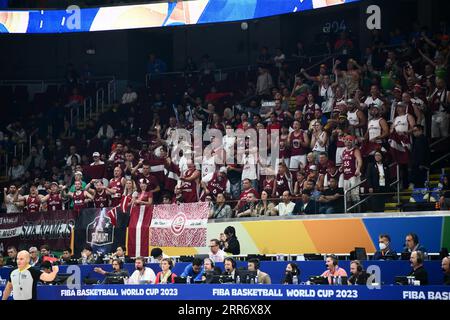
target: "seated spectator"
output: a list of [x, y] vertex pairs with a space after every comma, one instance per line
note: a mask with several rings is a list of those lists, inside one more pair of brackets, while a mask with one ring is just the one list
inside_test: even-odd
[[93, 250], [91, 246], [88, 245], [84, 247], [81, 253], [81, 257], [79, 260], [79, 264], [84, 264], [82, 265], [91, 264], [95, 264], [97, 261], [97, 259], [93, 253]]
[[72, 253], [72, 249], [68, 247], [63, 250], [63, 254], [61, 255], [60, 260], [61, 264], [65, 265], [66, 264], [72, 264], [72, 257], [73, 257]]
[[214, 206], [214, 209], [209, 217], [210, 219], [214, 219], [231, 218], [233, 214], [230, 205], [226, 204], [225, 199], [226, 201], [225, 196], [221, 193], [219, 193], [216, 198], [216, 202]]
[[256, 208], [256, 215], [259, 216], [270, 216], [275, 215], [274, 208], [275, 208], [275, 204], [271, 201], [268, 200], [269, 194], [265, 189], [261, 193], [261, 198], [259, 202], [257, 203]]
[[290, 263], [288, 263], [285, 270], [285, 275], [283, 281], [282, 279], [282, 284], [286, 285], [291, 284], [293, 284], [293, 277], [296, 276], [297, 276], [297, 280], [300, 281], [300, 269], [299, 269], [297, 264], [292, 262]]
[[174, 278], [178, 276], [177, 275], [171, 271], [174, 265], [172, 259], [168, 258], [163, 258], [160, 264], [162, 271], [158, 272], [156, 276], [155, 284], [164, 284], [173, 283], [175, 282]]
[[423, 252], [419, 251], [412, 251], [410, 259], [412, 270], [408, 276], [414, 276], [414, 280], [416, 280], [420, 281], [420, 285], [427, 285], [428, 283], [428, 276], [427, 272], [424, 267], [423, 263], [425, 258], [425, 254]]
[[126, 88], [126, 90], [122, 96], [121, 101], [122, 104], [124, 105], [128, 104], [132, 104], [136, 102], [138, 97], [136, 92], [132, 88], [129, 84]]
[[145, 262], [143, 257], [136, 257], [135, 262], [135, 269], [136, 269], [132, 274], [128, 280], [127, 284], [151, 284], [155, 283], [156, 276], [154, 272], [151, 268], [145, 267]]
[[66, 157], [65, 159], [66, 161], [66, 165], [68, 166], [72, 166], [74, 165], [73, 161], [73, 157], [77, 159], [75, 160], [77, 164], [81, 163], [81, 156], [77, 153], [77, 149], [76, 146], [72, 145], [69, 149], [69, 153]]
[[391, 248], [391, 239], [389, 235], [387, 234], [381, 234], [379, 237], [379, 250], [376, 251], [373, 257], [373, 260], [397, 260], [398, 256], [394, 249]]
[[16, 247], [12, 246], [9, 246], [7, 249], [8, 258], [7, 259], [5, 265], [6, 266], [15, 267], [13, 268], [17, 267], [17, 251]]
[[294, 215], [311, 214], [317, 214], [319, 209], [319, 204], [315, 201], [310, 198], [312, 194], [310, 190], [303, 190], [302, 193], [302, 197], [301, 201], [296, 202], [293, 212]]
[[419, 237], [414, 233], [408, 233], [405, 240], [405, 247], [403, 252], [408, 252], [410, 253], [414, 251], [420, 251], [425, 254], [427, 253], [427, 249], [419, 243]]
[[211, 239], [210, 242], [209, 249], [210, 247], [209, 257], [215, 262], [223, 262], [226, 255], [226, 254], [220, 247], [220, 241], [217, 239]]
[[249, 193], [248, 192], [246, 201], [244, 205], [238, 211], [236, 217], [254, 217], [257, 215], [256, 212], [256, 207], [257, 199], [253, 193]]
[[271, 284], [271, 279], [269, 275], [267, 273], [263, 272], [259, 269], [260, 267], [260, 263], [259, 259], [255, 259], [249, 259], [248, 262], [248, 271], [256, 271], [257, 273], [257, 283], [260, 284]]
[[447, 256], [442, 259], [441, 267], [444, 274], [443, 284], [446, 285], [450, 285], [450, 256]]
[[233, 255], [239, 255], [240, 253], [240, 244], [236, 236], [236, 232], [234, 227], [233, 226], [229, 226], [225, 228], [224, 233], [226, 240], [224, 243], [224, 248], [223, 250], [227, 253]]
[[327, 277], [328, 279], [329, 284], [333, 284], [333, 280], [332, 277], [336, 277], [340, 276], [343, 277], [347, 277], [347, 275], [346, 271], [338, 266], [338, 260], [336, 256], [335, 255], [331, 255], [326, 258], [326, 262], [327, 270], [320, 275], [323, 277]]
[[37, 149], [35, 148], [37, 147], [32, 147], [30, 151], [30, 155], [25, 159], [24, 164], [24, 165], [27, 170], [32, 170], [36, 168], [44, 169], [46, 164], [46, 162], [44, 158], [41, 154], [39, 154]]
[[364, 270], [362, 265], [360, 261], [356, 260], [355, 260], [350, 263], [350, 276], [348, 279], [348, 283], [352, 285], [366, 285], [369, 276], [365, 270]]
[[202, 260], [198, 258], [194, 258], [194, 259], [191, 264], [187, 265], [181, 275], [181, 277], [185, 278], [189, 277], [193, 280], [192, 281], [198, 276], [202, 274], [203, 270], [202, 264], [203, 262]]
[[108, 277], [115, 277], [128, 278], [129, 274], [128, 271], [123, 269], [123, 262], [119, 259], [113, 259], [112, 264], [113, 271], [111, 272], [107, 272], [102, 269], [103, 268], [97, 267], [94, 268], [94, 272], [107, 276], [103, 282], [104, 283], [106, 284], [109, 283]]
[[39, 255], [38, 251], [36, 247], [31, 247], [29, 248], [30, 260], [30, 265], [33, 267], [40, 267], [41, 262], [42, 262], [39, 256]]
[[153, 263], [159, 263], [165, 258], [169, 258], [169, 256], [164, 253], [161, 248], [153, 248], [150, 253], [151, 261]]
[[374, 212], [383, 212], [386, 201], [392, 196], [386, 193], [390, 192], [390, 186], [391, 182], [390, 173], [390, 169], [387, 164], [384, 163], [383, 159], [383, 155], [381, 152], [377, 151], [374, 156], [375, 162], [368, 165], [366, 176], [369, 189], [369, 193], [373, 194], [370, 200], [370, 206]]
[[280, 216], [292, 215], [295, 205], [295, 203], [290, 200], [290, 196], [289, 191], [284, 191], [281, 198], [282, 201], [275, 206], [273, 210], [274, 213]]
[[330, 177], [329, 182], [329, 187], [323, 191], [319, 198], [318, 202], [320, 202], [319, 213], [323, 214], [344, 213], [343, 203], [344, 205], [344, 193], [343, 189], [338, 187], [338, 182], [335, 177]]
[[116, 251], [111, 257], [110, 263], [112, 263], [113, 258], [114, 259], [118, 259], [122, 261], [124, 263], [129, 263], [133, 261], [125, 254], [126, 252], [126, 247], [122, 245], [121, 245], [117, 247]]

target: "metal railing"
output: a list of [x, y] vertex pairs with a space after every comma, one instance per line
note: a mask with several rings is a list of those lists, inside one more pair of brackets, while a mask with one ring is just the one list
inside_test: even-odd
[[111, 105], [116, 99], [116, 82], [114, 76], [113, 79], [109, 81], [107, 87], [108, 105]]
[[[19, 143], [21, 144], [16, 144], [14, 147], [14, 157], [20, 159], [22, 164], [24, 160], [24, 147], [25, 143]], [[18, 151], [20, 154], [20, 156], [18, 156]]]
[[3, 153], [0, 153], [0, 174], [1, 176], [3, 172], [4, 174], [4, 176], [7, 177], [8, 175], [8, 169], [9, 171], [8, 164], [9, 160], [7, 151]]
[[395, 164], [396, 166], [396, 181], [392, 182], [390, 185], [391, 189], [394, 185], [396, 185], [397, 201], [397, 205], [400, 204], [400, 168], [398, 164], [397, 163], [393, 163], [389, 165], [389, 171]]
[[32, 143], [32, 139], [35, 134], [36, 136], [36, 134], [38, 131], [38, 129], [35, 130], [29, 135], [28, 140], [29, 147], [28, 152], [31, 153]]
[[[430, 171], [433, 166], [445, 159], [450, 158], [450, 152], [447, 153], [434, 161], [430, 163], [430, 167], [427, 168], [427, 181], [429, 184], [430, 178]], [[441, 168], [441, 171], [443, 175], [445, 169], [443, 168]]]
[[361, 181], [361, 182], [354, 186], [344, 191], [344, 213], [348, 213], [348, 211], [358, 206], [369, 199], [372, 196], [367, 197], [355, 204], [349, 208], [348, 209], [347, 199], [347, 195], [353, 190], [360, 187], [362, 185], [366, 182], [367, 182], [367, 179], [365, 179]]
[[101, 111], [103, 114], [104, 110], [104, 106], [105, 98], [104, 100], [105, 90], [102, 88], [101, 88], [96, 91], [96, 113], [98, 116], [100, 107], [101, 107]]

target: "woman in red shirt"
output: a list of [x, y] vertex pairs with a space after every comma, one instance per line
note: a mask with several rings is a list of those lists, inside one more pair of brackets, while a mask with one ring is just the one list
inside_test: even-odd
[[173, 261], [169, 258], [163, 258], [160, 265], [162, 270], [156, 274], [155, 284], [161, 284], [174, 283], [175, 281], [174, 279], [177, 275], [171, 271], [173, 267]]

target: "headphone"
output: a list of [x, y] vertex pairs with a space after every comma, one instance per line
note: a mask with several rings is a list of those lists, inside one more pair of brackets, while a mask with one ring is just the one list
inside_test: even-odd
[[336, 266], [338, 265], [338, 258], [333, 254], [332, 254], [327, 257], [330, 258], [331, 258], [333, 262], [333, 265]]
[[354, 260], [349, 264], [356, 264], [357, 268], [358, 273], [359, 272], [362, 272], [363, 270], [363, 268], [360, 261], [358, 260]]
[[230, 257], [228, 257], [224, 259], [224, 263], [226, 261], [230, 261], [232, 264], [233, 269], [237, 268], [236, 267], [236, 263], [234, 259]]
[[207, 260], [209, 261], [213, 269], [215, 266], [215, 264], [213, 260], [209, 258], [205, 258], [204, 261]]

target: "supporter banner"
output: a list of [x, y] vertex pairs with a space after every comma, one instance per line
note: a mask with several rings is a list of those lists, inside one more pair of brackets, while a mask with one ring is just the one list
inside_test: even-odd
[[253, 19], [326, 7], [361, 1], [359, 0], [344, 0], [340, 1], [330, 0], [238, 0], [192, 0], [188, 1], [169, 1], [165, 3], [160, 3], [80, 9], [74, 5], [65, 10], [20, 10], [0, 11], [0, 33], [61, 33], [99, 31], [159, 27], [167, 26], [225, 22]]
[[0, 214], [0, 251], [6, 251], [7, 247], [11, 245], [27, 250], [32, 246], [38, 247], [45, 244], [49, 245], [52, 250], [62, 250], [70, 246], [72, 234], [72, 230], [75, 224], [76, 213], [70, 211], [56, 211], [52, 212], [43, 212], [28, 214], [24, 213]]
[[154, 208], [153, 206], [132, 206], [130, 213], [130, 219], [128, 227], [127, 240], [127, 251], [129, 256], [149, 256], [149, 230], [152, 219], [153, 212]]
[[443, 286], [429, 286], [425, 287], [411, 286], [384, 286], [379, 289], [371, 289], [365, 286], [319, 286], [297, 285], [201, 285], [178, 285], [111, 285], [83, 286], [78, 289], [70, 289], [66, 286], [38, 286], [38, 300], [45, 300], [356, 300], [450, 300], [450, 288]]
[[155, 206], [150, 231], [150, 245], [155, 246], [184, 247], [201, 247], [206, 246], [207, 224], [209, 208], [208, 203], [204, 202], [186, 203], [166, 205], [159, 205]]
[[109, 208], [90, 208], [81, 210], [75, 226], [75, 249], [74, 247], [75, 256], [79, 255], [85, 245], [91, 245], [94, 251], [103, 253], [115, 251], [115, 248], [119, 245], [125, 245], [125, 240], [126, 228], [128, 224], [129, 215], [121, 211], [116, 213], [116, 224], [114, 225], [108, 212]]

